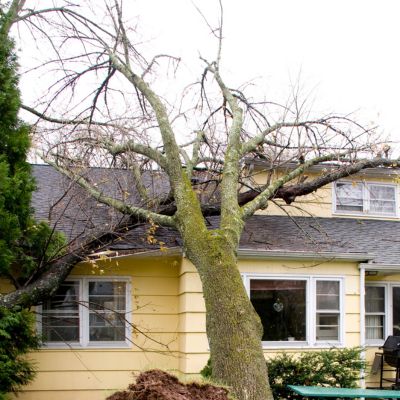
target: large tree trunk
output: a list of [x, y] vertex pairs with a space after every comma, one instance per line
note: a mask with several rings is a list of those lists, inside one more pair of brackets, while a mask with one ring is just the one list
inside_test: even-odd
[[219, 231], [212, 231], [204, 241], [204, 246], [197, 242], [194, 249], [189, 242], [186, 247], [188, 257], [196, 266], [201, 278], [207, 314], [207, 333], [210, 345], [213, 374], [214, 380], [229, 386], [233, 394], [240, 400], [267, 400], [273, 398], [269, 385], [266, 364], [261, 345], [262, 329], [261, 322], [253, 307], [245, 290], [237, 265], [236, 255]]

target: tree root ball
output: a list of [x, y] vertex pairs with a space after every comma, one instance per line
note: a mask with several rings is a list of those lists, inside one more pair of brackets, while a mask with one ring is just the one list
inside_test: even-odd
[[105, 400], [228, 400], [228, 393], [227, 389], [207, 384], [192, 383], [186, 384], [181, 383], [178, 378], [164, 371], [158, 370], [150, 370], [139, 374], [135, 384], [128, 385], [128, 390], [116, 392]]

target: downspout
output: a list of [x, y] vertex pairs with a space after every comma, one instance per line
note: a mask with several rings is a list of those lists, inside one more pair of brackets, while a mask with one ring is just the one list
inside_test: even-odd
[[[360, 275], [360, 346], [362, 347], [361, 358], [364, 362], [366, 357], [365, 348], [366, 343], [365, 332], [365, 267], [361, 263], [359, 267]], [[360, 387], [365, 389], [365, 371], [363, 368], [360, 372]]]

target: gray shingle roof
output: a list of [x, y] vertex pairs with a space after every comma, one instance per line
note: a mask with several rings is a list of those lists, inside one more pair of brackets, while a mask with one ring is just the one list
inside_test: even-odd
[[[381, 264], [400, 264], [400, 223], [396, 221], [372, 220], [348, 218], [323, 218], [297, 217], [293, 219], [285, 216], [266, 216], [256, 215], [247, 221], [240, 243], [242, 249], [279, 252], [348, 253], [372, 254], [374, 258], [373, 262]], [[42, 165], [34, 165], [33, 170], [38, 188], [33, 197], [32, 204], [37, 218], [49, 221], [71, 238], [80, 234], [118, 221], [122, 215], [107, 207], [98, 204], [79, 187], [50, 167]], [[134, 188], [132, 177], [123, 170], [111, 170], [96, 168], [91, 170], [89, 178], [96, 183], [104, 192], [120, 197], [127, 196], [132, 204], [138, 204], [139, 199]], [[142, 223], [108, 247], [126, 253], [153, 249], [158, 250], [161, 245], [148, 243], [147, 234], [149, 227]], [[183, 245], [178, 233], [170, 228], [158, 227], [155, 237], [159, 241], [164, 242], [166, 247], [174, 247]], [[150, 176], [145, 179], [145, 184], [152, 187], [157, 194], [164, 193], [168, 190], [168, 184], [161, 176], [153, 180]], [[207, 217], [210, 229], [218, 227], [219, 217]]]

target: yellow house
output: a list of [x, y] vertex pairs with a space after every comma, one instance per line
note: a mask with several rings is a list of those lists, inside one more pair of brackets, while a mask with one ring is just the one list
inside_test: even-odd
[[[374, 169], [326, 187], [288, 207], [278, 204], [251, 218], [246, 225], [238, 254], [240, 268], [248, 294], [264, 325], [263, 345], [266, 357], [280, 351], [295, 352], [334, 347], [366, 346], [365, 357], [371, 362], [378, 348], [389, 334], [400, 335], [400, 218], [399, 187], [396, 176], [384, 169]], [[76, 267], [54, 297], [37, 309], [38, 328], [43, 334], [46, 342], [41, 350], [31, 356], [37, 364], [38, 375], [19, 397], [23, 400], [101, 400], [116, 389], [125, 388], [132, 380], [132, 374], [148, 368], [164, 368], [186, 376], [197, 376], [209, 357], [201, 283], [195, 269], [182, 253], [180, 236], [170, 228], [157, 228], [149, 241], [149, 226], [139, 226], [108, 248], [106, 253], [99, 254]], [[118, 217], [84, 196], [82, 192], [48, 166], [35, 166], [34, 171], [39, 187], [32, 201], [38, 218], [53, 220], [69, 237], [97, 223]], [[371, 375], [368, 370], [362, 385], [378, 386], [379, 374]], [[254, 179], [265, 180], [261, 165], [254, 165]], [[218, 218], [210, 217], [210, 227], [218, 225]], [[101, 175], [103, 170], [99, 169], [95, 173]], [[316, 167], [311, 173], [319, 174]]]

